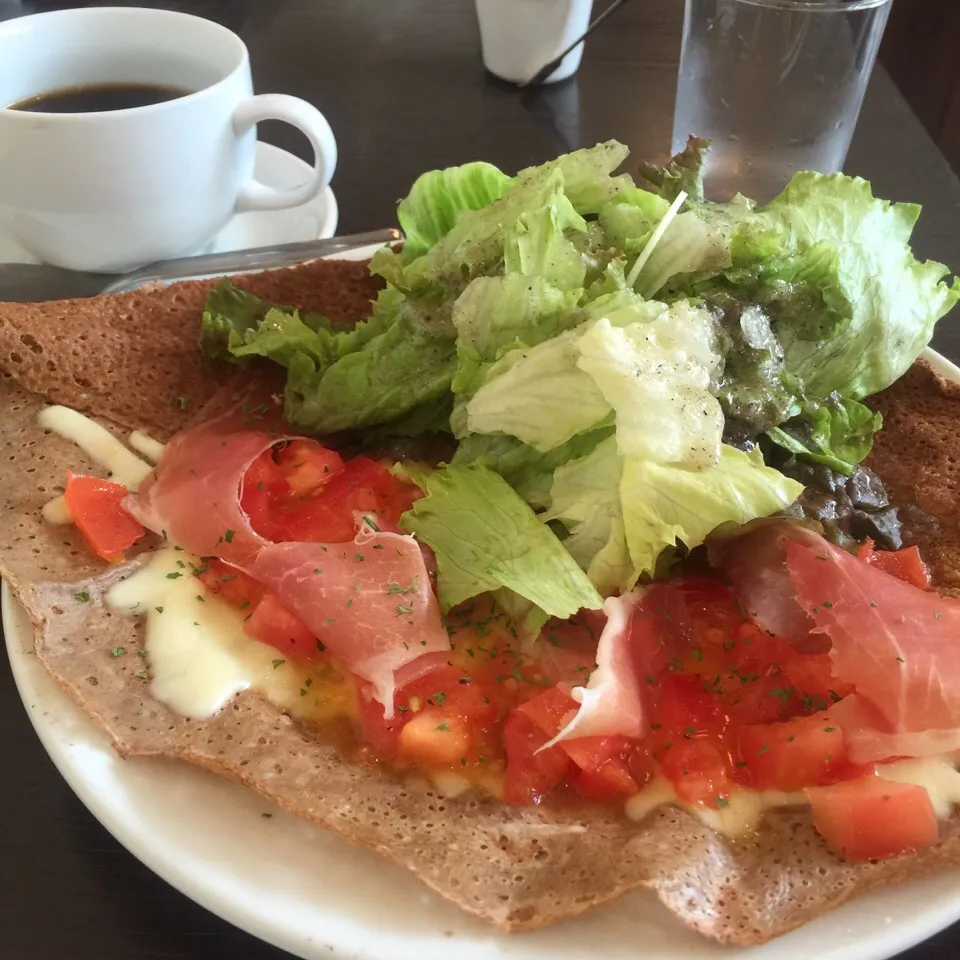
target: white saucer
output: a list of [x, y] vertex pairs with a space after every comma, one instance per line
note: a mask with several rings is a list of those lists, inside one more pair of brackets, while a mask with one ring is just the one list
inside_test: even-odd
[[[332, 190], [328, 187], [312, 200], [302, 205], [282, 210], [247, 212], [235, 215], [201, 252], [220, 252], [330, 237], [334, 235], [338, 221], [338, 206]], [[304, 161], [282, 149], [263, 142], [257, 142], [254, 172], [256, 179], [270, 187], [287, 188], [296, 186], [304, 181], [310, 168]], [[39, 263], [36, 257], [20, 246], [14, 238], [5, 233], [0, 220], [0, 263]]]

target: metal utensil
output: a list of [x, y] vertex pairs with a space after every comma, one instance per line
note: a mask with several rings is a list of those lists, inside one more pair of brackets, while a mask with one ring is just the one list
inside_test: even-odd
[[35, 302], [73, 298], [86, 298], [106, 293], [129, 291], [150, 282], [166, 282], [194, 277], [240, 273], [291, 265], [331, 254], [371, 245], [393, 243], [403, 239], [403, 233], [393, 227], [364, 233], [251, 249], [161, 261], [125, 275], [73, 271], [45, 264], [0, 263], [0, 301]]
[[556, 70], [564, 58], [581, 43], [610, 16], [627, 1], [625, 0], [613, 0], [609, 7], [605, 10], [590, 23], [584, 33], [558, 55], [539, 70], [527, 81], [517, 84], [518, 88], [523, 88], [540, 83]]
[[118, 278], [103, 288], [102, 293], [118, 293], [136, 289], [146, 284], [230, 274], [244, 273], [293, 265], [335, 253], [372, 245], [390, 244], [404, 239], [402, 232], [395, 227], [358, 234], [235, 251], [166, 260], [151, 264]]

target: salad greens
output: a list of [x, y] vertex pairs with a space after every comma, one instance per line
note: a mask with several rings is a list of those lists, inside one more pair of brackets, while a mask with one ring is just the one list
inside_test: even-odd
[[[488, 163], [470, 163], [421, 175], [397, 210], [407, 240], [402, 250], [378, 250], [370, 269], [385, 282], [366, 322], [341, 330], [322, 317], [262, 302], [223, 281], [208, 298], [200, 344], [209, 355], [242, 364], [261, 357], [286, 367], [285, 412], [294, 428], [317, 435], [360, 430], [369, 438], [445, 431], [457, 444], [449, 464], [410, 471], [426, 493], [404, 517], [404, 526], [436, 552], [439, 594], [444, 610], [478, 593], [491, 592], [522, 630], [534, 634], [550, 616], [567, 617], [658, 573], [674, 552], [696, 548], [722, 523], [743, 523], [816, 500], [820, 517], [830, 514], [822, 497], [843, 493], [860, 513], [888, 517], [886, 500], [867, 490], [862, 466], [882, 419], [860, 401], [897, 380], [931, 339], [934, 325], [960, 298], [960, 285], [941, 264], [915, 260], [908, 242], [920, 208], [874, 199], [868, 182], [847, 176], [800, 173], [765, 207], [739, 195], [722, 204], [703, 199], [702, 166], [708, 142], [694, 139], [666, 165], [617, 174], [629, 151], [614, 140], [509, 175]], [[806, 478], [816, 478], [817, 496], [804, 494]]]

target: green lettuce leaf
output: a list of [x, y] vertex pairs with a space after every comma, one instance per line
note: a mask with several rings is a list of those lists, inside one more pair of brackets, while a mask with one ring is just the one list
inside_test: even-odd
[[544, 509], [551, 505], [551, 489], [556, 469], [571, 460], [585, 456], [604, 440], [613, 435], [614, 428], [611, 424], [583, 432], [545, 453], [511, 436], [503, 435], [471, 434], [461, 441], [451, 461], [453, 465], [480, 462], [499, 473], [526, 502], [536, 509]]
[[798, 173], [781, 194], [738, 230], [741, 244], [746, 233], [754, 239], [776, 233], [783, 253], [782, 260], [761, 266], [760, 279], [774, 314], [774, 329], [783, 347], [787, 369], [802, 380], [808, 395], [818, 400], [835, 392], [857, 399], [879, 392], [903, 374], [931, 339], [934, 325], [960, 298], [960, 282], [940, 283], [949, 271], [940, 263], [916, 261], [908, 243], [921, 208], [911, 204], [894, 204], [874, 198], [867, 181], [835, 174]]
[[542, 452], [549, 451], [582, 432], [601, 423], [610, 413], [611, 407], [590, 375], [576, 367], [580, 356], [579, 343], [586, 328], [583, 326], [561, 333], [528, 349], [510, 351], [491, 365], [483, 383], [466, 405], [466, 427], [472, 433], [511, 434]]
[[835, 394], [820, 403], [811, 401], [804, 404], [800, 414], [780, 427], [769, 430], [768, 437], [780, 446], [804, 459], [824, 465], [846, 476], [852, 476], [856, 467], [869, 453], [872, 447], [874, 435], [882, 426], [882, 417], [879, 412], [875, 413], [863, 404]]
[[598, 210], [598, 221], [607, 243], [625, 253], [636, 254], [642, 250], [654, 229], [667, 212], [670, 204], [660, 196], [638, 188], [632, 188], [619, 193]]
[[561, 156], [540, 166], [528, 168], [519, 172], [516, 178], [521, 181], [539, 179], [556, 171], [561, 173], [565, 186], [565, 193], [579, 214], [595, 214], [605, 202], [622, 190], [629, 190], [633, 185], [632, 178], [627, 174], [611, 176], [612, 172], [624, 162], [629, 154], [629, 148], [613, 139], [589, 148], [580, 149]]
[[690, 470], [679, 466], [658, 464], [633, 456], [625, 457], [621, 489], [624, 527], [631, 560], [638, 571], [653, 573], [662, 550], [682, 542], [689, 549], [699, 546], [713, 529], [725, 522], [745, 523], [758, 517], [767, 516], [785, 508], [799, 496], [803, 486], [764, 464], [758, 447], [750, 454], [724, 444], [717, 466], [703, 470]]
[[450, 466], [417, 477], [427, 493], [401, 519], [401, 527], [431, 547], [438, 561], [438, 597], [444, 612], [474, 595], [505, 588], [527, 600], [549, 616], [567, 618], [582, 608], [599, 609], [603, 600], [551, 530], [497, 473], [479, 464]]
[[493, 272], [503, 258], [506, 231], [513, 229], [522, 215], [565, 203], [563, 175], [558, 168], [549, 173], [532, 179], [519, 179], [498, 199], [481, 209], [463, 211], [452, 228], [425, 253], [405, 267], [400, 287], [415, 291], [434, 284], [458, 292], [474, 277]]
[[[661, 463], [679, 463], [704, 466], [718, 462], [724, 420], [718, 403], [708, 388], [721, 360], [712, 347], [712, 320], [705, 311], [681, 300], [668, 309], [655, 304], [657, 319], [624, 326], [614, 326], [607, 316], [597, 321], [578, 339], [578, 368], [589, 375], [597, 389], [616, 413], [617, 440], [620, 452]], [[553, 419], [559, 419], [557, 408]]]
[[623, 471], [623, 459], [617, 449], [616, 439], [611, 435], [585, 456], [570, 460], [557, 468], [550, 493], [551, 505], [544, 519], [562, 521], [571, 533], [563, 544], [602, 595], [609, 595], [616, 590], [627, 591], [634, 585], [641, 571], [635, 567], [627, 545], [620, 491]]
[[531, 278], [536, 277], [562, 290], [582, 289], [586, 273], [586, 266], [579, 250], [565, 235], [567, 231], [585, 232], [586, 225], [566, 196], [560, 196], [550, 205], [521, 214], [513, 228], [506, 232], [504, 247], [504, 270], [507, 275], [518, 274]]
[[308, 432], [325, 434], [391, 421], [422, 405], [438, 403], [447, 395], [456, 369], [455, 342], [449, 338], [431, 338], [411, 328], [411, 321], [402, 315], [383, 333], [368, 341], [361, 350], [342, 357], [322, 372], [303, 361], [290, 366], [285, 393], [285, 413], [292, 426]]
[[681, 191], [685, 192], [691, 202], [703, 202], [703, 166], [706, 153], [710, 145], [710, 140], [690, 136], [684, 150], [674, 156], [666, 165], [660, 166], [645, 163], [640, 168], [639, 186], [662, 197], [671, 203]]
[[427, 251], [452, 229], [463, 211], [481, 209], [501, 197], [512, 183], [512, 179], [493, 165], [485, 162], [472, 162], [460, 166], [430, 171], [417, 178], [406, 198], [401, 201], [397, 209], [398, 220], [406, 238], [402, 254], [403, 262], [409, 262]]

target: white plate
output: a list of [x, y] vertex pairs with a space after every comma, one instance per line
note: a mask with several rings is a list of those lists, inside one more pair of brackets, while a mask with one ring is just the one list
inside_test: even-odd
[[[196, 252], [223, 252], [334, 236], [338, 221], [338, 206], [332, 190], [328, 187], [309, 202], [283, 210], [247, 212], [235, 215], [208, 245]], [[256, 147], [254, 177], [269, 187], [291, 188], [305, 181], [310, 169], [308, 164], [286, 151], [259, 140]], [[4, 224], [0, 219], [0, 263], [40, 263], [37, 259], [4, 230]]]
[[[187, 896], [242, 929], [307, 960], [591, 960], [628, 960], [874, 960], [885, 960], [960, 919], [960, 870], [871, 893], [763, 947], [743, 951], [725, 948], [685, 928], [650, 894], [637, 892], [579, 918], [527, 934], [505, 935], [471, 918], [412, 880], [407, 873], [377, 856], [271, 807], [250, 790], [185, 765], [144, 759], [121, 760], [104, 737], [43, 670], [32, 653], [32, 632], [27, 618], [4, 583], [1, 612], [14, 679], [38, 735], [62, 775], [95, 817], [136, 857]], [[943, 375], [960, 382], [960, 369], [929, 350], [926, 356]]]

